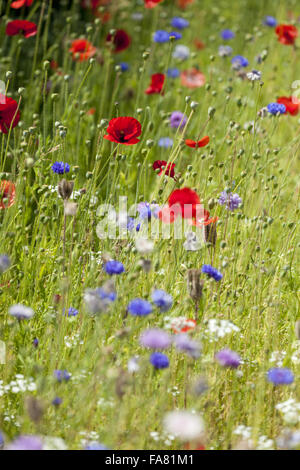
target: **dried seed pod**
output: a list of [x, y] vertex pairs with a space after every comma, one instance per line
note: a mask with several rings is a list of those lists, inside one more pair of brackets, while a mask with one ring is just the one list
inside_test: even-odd
[[31, 396], [26, 398], [26, 406], [28, 414], [30, 418], [34, 423], [38, 423], [41, 419], [43, 415], [43, 407], [41, 403], [34, 397]]
[[204, 282], [200, 279], [201, 275], [201, 270], [199, 269], [189, 269], [187, 273], [187, 277], [188, 289], [190, 297], [196, 302], [202, 297], [202, 290]]
[[63, 200], [68, 200], [70, 197], [73, 191], [74, 183], [73, 181], [68, 181], [64, 179], [62, 179], [58, 184], [58, 192], [60, 196], [61, 196]]
[[217, 238], [217, 231], [215, 222], [210, 224], [205, 226], [204, 234], [206, 243], [210, 243], [213, 246], [215, 246]]
[[300, 340], [300, 320], [297, 320], [295, 324], [295, 331], [297, 339]]

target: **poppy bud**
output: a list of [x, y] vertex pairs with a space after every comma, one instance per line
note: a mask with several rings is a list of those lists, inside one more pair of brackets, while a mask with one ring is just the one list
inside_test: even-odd
[[212, 107], [209, 107], [208, 111], [208, 115], [210, 119], [212, 119], [216, 111], [216, 109]]
[[74, 182], [72, 181], [68, 181], [64, 179], [62, 179], [58, 184], [58, 192], [60, 196], [61, 196], [63, 200], [68, 200], [70, 197], [73, 191]]
[[13, 72], [11, 71], [7, 71], [6, 74], [6, 79], [8, 80], [12, 78]]

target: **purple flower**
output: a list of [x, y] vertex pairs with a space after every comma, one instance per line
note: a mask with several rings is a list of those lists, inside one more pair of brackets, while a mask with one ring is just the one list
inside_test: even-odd
[[68, 372], [67, 370], [55, 370], [54, 372], [54, 376], [57, 380], [57, 381], [61, 383], [61, 382], [66, 381], [66, 382], [70, 380], [71, 376]]
[[33, 343], [33, 345], [36, 349], [38, 347], [39, 343], [39, 342], [38, 338], [34, 338]]
[[0, 273], [2, 273], [4, 272], [10, 267], [11, 263], [10, 259], [7, 255], [3, 254], [5, 255], [0, 255]]
[[157, 369], [169, 368], [169, 361], [168, 357], [164, 354], [159, 352], [155, 352], [151, 354], [150, 359], [150, 363]]
[[223, 276], [218, 270], [210, 265], [203, 265], [202, 268], [202, 272], [206, 274], [217, 282], [221, 280]]
[[85, 448], [84, 450], [90, 450], [95, 451], [104, 450], [108, 450], [108, 448], [103, 444], [96, 441], [91, 441], [93, 442], [88, 443]]
[[221, 38], [224, 40], [229, 40], [234, 38], [235, 37], [235, 33], [229, 29], [223, 29], [225, 30], [221, 31]]
[[78, 310], [72, 307], [71, 306], [68, 310], [68, 317], [77, 316], [79, 312], [78, 311]]
[[167, 76], [170, 78], [178, 78], [180, 75], [180, 70], [177, 68], [169, 68], [167, 72]]
[[169, 310], [172, 306], [173, 300], [172, 296], [164, 291], [164, 290], [157, 289], [153, 291], [152, 295], [152, 299], [155, 305], [159, 308], [161, 312], [165, 312]]
[[229, 349], [225, 348], [217, 353], [215, 357], [220, 364], [221, 365], [225, 367], [237, 368], [240, 364], [241, 363], [241, 359], [239, 355], [235, 352]]
[[185, 125], [187, 121], [187, 117], [182, 113], [179, 111], [175, 111], [171, 114], [170, 121], [170, 126], [173, 128], [183, 128]]
[[125, 270], [123, 265], [121, 262], [113, 260], [109, 260], [111, 261], [106, 262], [104, 266], [104, 269], [107, 274], [112, 275], [117, 275], [123, 273]]
[[294, 382], [294, 376], [290, 369], [286, 368], [271, 368], [268, 372], [267, 377], [269, 382], [273, 383], [275, 385], [288, 385]]
[[55, 397], [52, 401], [52, 405], [54, 406], [58, 406], [57, 407], [61, 405], [59, 404], [61, 404], [63, 400], [59, 397]]
[[158, 143], [159, 147], [168, 148], [173, 146], [173, 139], [172, 139], [168, 137], [163, 137], [159, 139]]
[[127, 309], [131, 315], [136, 316], [145, 316], [151, 313], [152, 311], [152, 306], [149, 302], [139, 298], [136, 298], [131, 301], [128, 305]]
[[7, 446], [7, 450], [14, 450], [12, 451], [20, 450], [28, 450], [35, 451], [42, 450], [43, 446], [42, 440], [38, 437], [33, 435], [20, 435]]
[[222, 191], [222, 192], [218, 201], [220, 205], [226, 205], [226, 208], [232, 211], [238, 208], [239, 206], [242, 202], [242, 200], [237, 193], [227, 193], [226, 191]]
[[176, 334], [174, 341], [176, 347], [179, 351], [183, 351], [187, 353], [190, 356], [195, 359], [201, 356], [201, 346], [198, 342], [194, 341], [190, 338], [188, 334], [182, 333], [177, 335]]
[[161, 329], [148, 329], [142, 333], [140, 337], [140, 341], [141, 345], [147, 348], [154, 349], [165, 349], [169, 347], [171, 343], [171, 339], [168, 333]]
[[0, 450], [3, 448], [4, 444], [4, 436], [2, 432], [0, 430]]
[[70, 171], [70, 167], [68, 163], [65, 163], [61, 161], [56, 161], [51, 167], [53, 172], [58, 174], [62, 174], [67, 173]]

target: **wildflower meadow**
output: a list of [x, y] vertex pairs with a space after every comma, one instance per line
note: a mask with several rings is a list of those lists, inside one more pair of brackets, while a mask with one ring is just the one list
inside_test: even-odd
[[300, 77], [300, 3], [296, 0], [241, 0], [237, 2], [200, 0], [0, 0], [0, 301], [0, 450], [95, 450], [134, 451], [285, 450], [300, 449], [300, 315], [299, 311]]

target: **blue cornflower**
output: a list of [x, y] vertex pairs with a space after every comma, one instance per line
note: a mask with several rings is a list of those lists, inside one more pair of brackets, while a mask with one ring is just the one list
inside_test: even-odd
[[280, 103], [275, 103], [275, 102], [267, 105], [268, 112], [273, 115], [277, 115], [278, 113], [283, 114], [286, 112], [286, 107], [285, 105]]
[[168, 32], [164, 30], [158, 30], [154, 33], [153, 38], [154, 42], [160, 43], [164, 43], [169, 41], [170, 37]]
[[10, 267], [11, 263], [10, 259], [7, 255], [3, 254], [4, 255], [0, 255], [0, 272], [2, 273], [4, 272]]
[[68, 317], [77, 316], [79, 312], [78, 311], [78, 310], [72, 307], [71, 306], [68, 310]]
[[276, 18], [267, 15], [267, 17], [266, 15], [263, 21], [263, 24], [270, 27], [275, 27], [277, 25], [277, 21]]
[[219, 281], [222, 279], [223, 275], [215, 268], [210, 265], [203, 265], [202, 268], [202, 272], [206, 274], [210, 277], [214, 279], [215, 281]]
[[158, 146], [161, 147], [168, 148], [173, 146], [173, 139], [172, 139], [168, 137], [164, 137], [160, 138], [158, 142]]
[[55, 406], [60, 406], [63, 400], [61, 400], [63, 399], [59, 397], [55, 397], [52, 401], [52, 405]]
[[182, 34], [174, 31], [173, 31], [169, 33], [169, 37], [170, 39], [173, 38], [176, 40], [178, 40], [182, 38]]
[[155, 352], [151, 354], [150, 359], [150, 363], [157, 369], [161, 369], [169, 367], [169, 361], [168, 357], [164, 354], [159, 352]]
[[70, 171], [70, 165], [61, 161], [56, 161], [51, 167], [53, 172], [58, 174], [62, 174], [67, 173]]
[[171, 26], [180, 30], [187, 28], [189, 25], [189, 21], [183, 18], [179, 17], [173, 17], [171, 21]]
[[221, 36], [223, 40], [229, 40], [234, 38], [235, 37], [235, 33], [229, 29], [223, 29], [225, 30], [221, 31]]
[[96, 441], [91, 441], [86, 445], [85, 450], [90, 450], [94, 451], [103, 450], [109, 450], [106, 446]]
[[167, 72], [168, 79], [169, 78], [178, 78], [180, 75], [180, 70], [177, 68], [169, 68]]
[[129, 70], [129, 64], [125, 62], [121, 62], [118, 64], [121, 68], [121, 71], [124, 72]]
[[61, 382], [66, 381], [66, 382], [70, 380], [71, 376], [68, 372], [67, 370], [55, 370], [54, 373], [54, 377], [58, 380], [56, 381]]
[[96, 291], [100, 298], [106, 300], [113, 302], [114, 301], [117, 299], [117, 293], [113, 291], [110, 292], [105, 290], [105, 288], [96, 288]]
[[39, 342], [38, 338], [34, 338], [33, 343], [33, 345], [36, 349], [38, 347], [39, 343]]
[[104, 269], [107, 274], [112, 275], [117, 275], [123, 273], [125, 270], [123, 265], [121, 262], [113, 260], [109, 260], [111, 261], [106, 262], [104, 266]]
[[152, 306], [148, 301], [138, 298], [136, 298], [131, 301], [128, 305], [127, 309], [130, 314], [134, 316], [145, 316], [151, 313], [152, 311]]
[[232, 63], [234, 68], [238, 69], [242, 67], [247, 67], [249, 63], [247, 59], [244, 57], [240, 55], [237, 55], [232, 58], [231, 63]]
[[157, 289], [152, 292], [152, 299], [155, 305], [159, 308], [161, 312], [165, 312], [169, 310], [172, 306], [173, 300], [172, 296], [164, 291], [164, 290]]
[[273, 368], [268, 371], [267, 377], [269, 382], [271, 382], [275, 385], [288, 385], [294, 382], [294, 376], [290, 369], [286, 368]]

